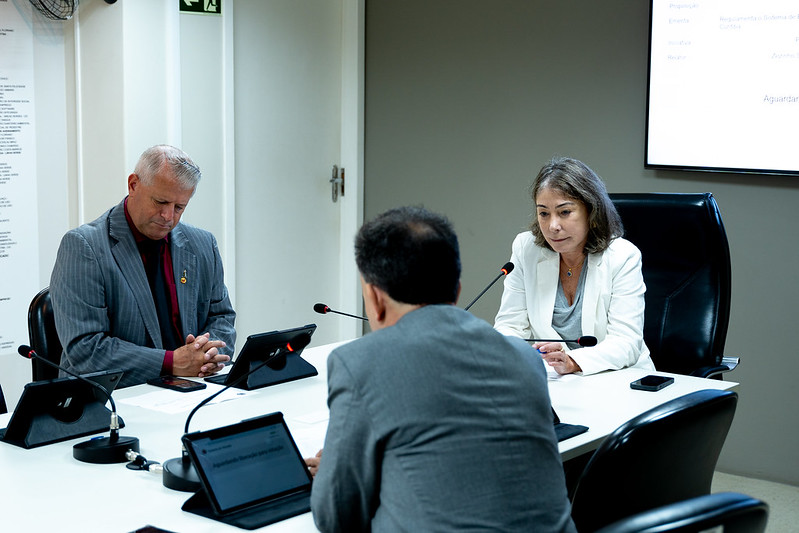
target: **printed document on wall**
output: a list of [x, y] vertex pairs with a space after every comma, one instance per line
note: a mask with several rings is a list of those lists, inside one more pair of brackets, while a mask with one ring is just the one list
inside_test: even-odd
[[28, 343], [26, 318], [29, 303], [39, 289], [38, 225], [36, 155], [34, 122], [33, 53], [32, 12], [30, 3], [0, 1], [0, 356], [16, 350], [16, 345]]

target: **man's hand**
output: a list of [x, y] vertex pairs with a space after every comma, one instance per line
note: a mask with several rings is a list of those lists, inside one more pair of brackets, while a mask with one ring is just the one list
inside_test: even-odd
[[173, 374], [177, 376], [204, 377], [211, 375], [219, 371], [230, 359], [229, 355], [220, 354], [218, 349], [226, 346], [226, 342], [219, 340], [211, 340], [208, 332], [196, 337], [190, 333], [186, 339], [186, 344], [173, 352]]
[[319, 467], [323, 450], [320, 449], [317, 453], [315, 457], [309, 458], [305, 458], [305, 462], [309, 470], [312, 477], [315, 477]]

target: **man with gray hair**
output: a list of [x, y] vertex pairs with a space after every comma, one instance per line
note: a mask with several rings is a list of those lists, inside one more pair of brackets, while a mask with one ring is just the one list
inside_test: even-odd
[[235, 344], [235, 316], [224, 281], [224, 272], [216, 241], [212, 234], [179, 221], [201, 178], [200, 168], [182, 151], [169, 145], [155, 145], [142, 154], [133, 173], [128, 176], [128, 196], [94, 221], [69, 231], [61, 241], [50, 284], [56, 327], [63, 349], [61, 365], [78, 374], [114, 368], [125, 370], [119, 386], [135, 385], [162, 375], [203, 377], [218, 372], [230, 358]]

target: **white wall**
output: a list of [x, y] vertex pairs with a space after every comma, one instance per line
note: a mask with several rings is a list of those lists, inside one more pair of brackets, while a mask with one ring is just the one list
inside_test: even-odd
[[[102, 0], [82, 0], [72, 21], [50, 21], [34, 11], [30, 18], [36, 39], [34, 72], [36, 92], [39, 212], [40, 287], [47, 287], [61, 236], [69, 229], [92, 220], [125, 197], [127, 177], [143, 149], [157, 143], [171, 143], [186, 150], [203, 170], [203, 179], [183, 219], [213, 232], [219, 243], [231, 297], [238, 314], [239, 348], [249, 333], [301, 325], [322, 318], [311, 311], [317, 297], [354, 311], [361, 301], [350, 245], [362, 217], [363, 83], [363, 0], [322, 1], [323, 11], [288, 0], [274, 0], [269, 7], [294, 17], [296, 26], [286, 33], [281, 20], [257, 20], [262, 4], [252, 0], [224, 1], [222, 16], [177, 13], [177, 3], [154, 0], [124, 1], [109, 5]], [[263, 156], [270, 150], [278, 158], [288, 153], [280, 143], [247, 143], [263, 135], [279, 141], [286, 131], [264, 119], [257, 99], [263, 99], [261, 80], [285, 79], [286, 72], [263, 72], [258, 62], [262, 51], [279, 49], [287, 56], [282, 59], [295, 73], [316, 75], [322, 80], [284, 89], [296, 93], [296, 106], [323, 109], [333, 118], [314, 138], [296, 128], [291, 171], [313, 184], [299, 187], [294, 175], [279, 170]], [[30, 362], [11, 356], [0, 379], [11, 410], [30, 376]], [[355, 323], [331, 318], [321, 320], [313, 342], [320, 344], [357, 336]], [[239, 92], [254, 95], [239, 108], [243, 150], [236, 149], [235, 65], [242, 60], [259, 68], [241, 71]], [[347, 195], [331, 208], [329, 174], [332, 163], [347, 166]], [[234, 11], [257, 42], [242, 42], [239, 57], [234, 54]], [[276, 98], [267, 103], [283, 113], [282, 123], [294, 129], [299, 117], [285, 107], [286, 99]], [[265, 210], [264, 197], [273, 203], [268, 208], [277, 223], [264, 224], [259, 217]], [[275, 182], [262, 189], [262, 179], [268, 164]], [[322, 250], [331, 255], [331, 260], [315, 262]], [[330, 50], [331, 54], [313, 58], [314, 49]], [[237, 164], [243, 168], [244, 181], [236, 182]], [[296, 209], [307, 203], [315, 217]], [[235, 281], [239, 272], [247, 283], [240, 289]], [[321, 276], [318, 264], [332, 266]], [[267, 274], [263, 265], [282, 270]], [[277, 29], [265, 35], [267, 23]], [[242, 242], [241, 255], [237, 255], [237, 242]], [[344, 242], [348, 254], [339, 254]], [[236, 231], [237, 219], [245, 230]], [[304, 224], [291, 224], [291, 216]]]
[[[69, 225], [68, 189], [70, 172], [70, 162], [67, 155], [69, 139], [66, 128], [70, 112], [70, 95], [64, 79], [69, 75], [64, 61], [68, 53], [64, 40], [64, 23], [48, 20], [31, 12], [30, 23], [33, 32], [34, 78], [36, 129], [37, 202], [39, 238], [38, 244], [39, 264], [37, 285], [43, 288], [49, 284], [49, 277], [61, 235]], [[13, 354], [4, 359], [4, 369], [0, 376], [0, 381], [9, 409], [13, 409], [21, 393], [23, 384], [31, 380], [31, 362]], [[2, 280], [8, 284], [14, 280]]]
[[[799, 389], [795, 384], [799, 363], [793, 346], [799, 286], [790, 273], [799, 260], [799, 251], [792, 233], [799, 224], [799, 180], [794, 177], [689, 173], [644, 170], [643, 161], [648, 34], [648, 1], [606, 0], [602, 2], [506, 0], [497, 2], [477, 0], [400, 1], [367, 3], [366, 126], [366, 164], [365, 219], [398, 204], [422, 203], [451, 217], [459, 234], [464, 268], [463, 291], [464, 304], [480, 291], [509, 257], [511, 240], [530, 222], [532, 207], [525, 190], [539, 169], [552, 155], [569, 155], [584, 160], [602, 176], [612, 192], [673, 191], [713, 193], [719, 202], [732, 249], [733, 303], [726, 351], [743, 359], [739, 369], [724, 378], [741, 382], [738, 410], [718, 466], [725, 471], [799, 485], [799, 463], [794, 456], [799, 445]], [[502, 287], [496, 287], [471, 309], [490, 322], [498, 307]]]
[[[168, 143], [183, 147], [203, 169], [204, 178], [184, 218], [216, 233], [224, 259], [233, 262], [234, 240], [226, 240], [232, 210], [219, 208], [234, 181], [225, 182], [232, 136], [226, 134], [230, 101], [225, 98], [225, 68], [224, 17], [178, 16], [175, 6], [159, 0], [140, 0], [109, 5], [102, 0], [84, 0], [70, 21], [51, 21], [32, 10], [30, 21], [34, 36], [34, 78], [36, 114], [40, 272], [38, 286], [47, 287], [60, 240], [67, 230], [97, 217], [127, 194], [126, 179], [142, 151], [153, 144]], [[14, 407], [24, 385], [31, 377], [30, 363], [19, 357], [11, 358], [0, 380], [10, 410]], [[183, 95], [180, 87], [189, 88], [189, 94]]]

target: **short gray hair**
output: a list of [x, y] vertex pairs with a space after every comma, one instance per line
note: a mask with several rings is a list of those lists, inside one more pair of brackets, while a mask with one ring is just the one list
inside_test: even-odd
[[200, 169], [185, 152], [173, 146], [164, 144], [151, 147], [144, 151], [137, 162], [134, 172], [145, 185], [151, 185], [154, 176], [166, 165], [174, 178], [184, 190], [195, 190], [201, 178], [201, 173]]

